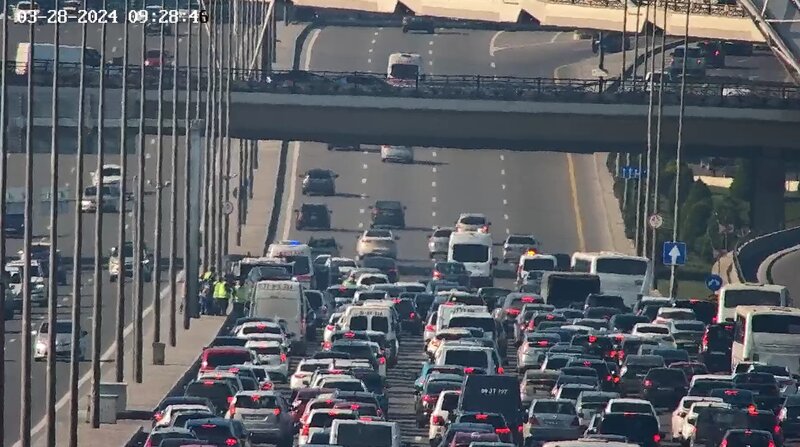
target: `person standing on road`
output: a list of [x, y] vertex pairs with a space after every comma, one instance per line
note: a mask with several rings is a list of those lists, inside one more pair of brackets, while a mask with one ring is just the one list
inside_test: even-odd
[[228, 305], [229, 292], [228, 287], [224, 279], [220, 276], [214, 284], [213, 287], [213, 296], [216, 308], [217, 315], [224, 316], [226, 313]]
[[237, 317], [241, 317], [245, 316], [245, 310], [246, 298], [244, 294], [240, 293], [240, 285], [237, 280], [233, 288], [233, 312]]

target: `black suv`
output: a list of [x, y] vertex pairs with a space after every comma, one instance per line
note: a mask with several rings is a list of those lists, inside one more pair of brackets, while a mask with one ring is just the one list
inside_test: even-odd
[[375, 205], [370, 207], [371, 211], [372, 227], [377, 228], [384, 228], [405, 229], [405, 216], [404, 214], [406, 207], [402, 205], [399, 201], [382, 201], [376, 201]]
[[339, 176], [328, 169], [311, 169], [304, 174], [299, 176], [302, 178], [302, 194], [307, 195], [316, 195], [331, 196], [335, 195], [335, 180]]
[[297, 231], [304, 230], [330, 230], [331, 226], [331, 212], [325, 204], [303, 204], [299, 210], [295, 210], [296, 216], [295, 226]]
[[402, 26], [402, 32], [407, 33], [410, 31], [423, 31], [429, 34], [435, 34], [435, 24], [433, 20], [429, 18], [411, 16], [403, 17]]
[[703, 336], [698, 360], [705, 364], [710, 372], [718, 372], [729, 371], [731, 363], [731, 357], [734, 323], [726, 322], [724, 323], [713, 324], [708, 326]]
[[698, 42], [698, 46], [702, 49], [704, 58], [706, 62], [707, 67], [718, 68], [725, 68], [725, 50], [722, 43], [718, 41], [702, 41]]

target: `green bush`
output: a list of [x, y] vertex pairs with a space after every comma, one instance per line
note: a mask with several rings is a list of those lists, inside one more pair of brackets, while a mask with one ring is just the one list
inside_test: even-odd
[[703, 201], [691, 204], [687, 203], [683, 209], [689, 208], [684, 213], [680, 230], [680, 236], [682, 240], [693, 242], [701, 236], [705, 236], [708, 226], [708, 222], [712, 215], [713, 208], [710, 199], [707, 201]]

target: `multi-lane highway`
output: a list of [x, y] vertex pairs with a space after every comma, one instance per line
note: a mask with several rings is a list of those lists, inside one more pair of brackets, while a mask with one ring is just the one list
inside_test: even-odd
[[[400, 200], [406, 207], [406, 230], [399, 232], [399, 256], [402, 271], [408, 277], [422, 273], [430, 265], [425, 239], [434, 225], [452, 225], [460, 212], [484, 212], [490, 217], [495, 243], [501, 242], [508, 233], [533, 233], [548, 251], [570, 253], [575, 250], [614, 249], [608, 229], [606, 211], [600, 196], [595, 158], [590, 155], [491, 150], [461, 150], [441, 148], [418, 148], [414, 165], [382, 164], [377, 148], [366, 147], [354, 152], [329, 152], [323, 144], [299, 142], [290, 145], [286, 191], [278, 236], [285, 238], [304, 240], [313, 235], [334, 236], [342, 246], [344, 256], [353, 256], [357, 234], [369, 227], [370, 207], [377, 200]], [[389, 54], [400, 51], [422, 54], [426, 73], [519, 76], [551, 76], [561, 66], [578, 62], [593, 56], [588, 41], [573, 41], [572, 33], [542, 32], [443, 31], [434, 35], [403, 34], [398, 28], [326, 28], [311, 33], [304, 49], [301, 68], [317, 70], [385, 72]], [[402, 347], [400, 364], [389, 376], [392, 419], [401, 422], [405, 441], [427, 442], [426, 433], [414, 424], [412, 382], [423, 360], [421, 342], [409, 338]], [[779, 81], [784, 75], [772, 56], [731, 59], [729, 69], [708, 71], [711, 76], [739, 76]], [[295, 232], [291, 210], [299, 208], [302, 203], [326, 203], [332, 211], [332, 232]], [[319, 167], [330, 169], [339, 174], [336, 197], [310, 198], [301, 195], [297, 174]], [[507, 280], [497, 280], [498, 285], [510, 286]]]
[[[3, 445], [12, 446], [19, 437], [17, 428], [20, 416], [21, 344], [20, 323], [18, 315], [14, 321], [7, 322], [5, 399], [4, 406], [4, 418], [6, 429]], [[94, 215], [85, 213], [82, 231], [83, 236], [82, 327], [91, 332], [92, 294], [92, 264], [94, 249]], [[155, 199], [157, 143], [155, 136], [147, 136], [145, 149], [146, 159], [146, 179], [152, 182], [145, 197], [145, 243], [152, 251], [154, 244]], [[106, 272], [107, 266], [103, 264], [102, 293], [103, 303], [102, 352], [105, 353], [114, 342], [117, 296], [116, 285], [109, 282]], [[34, 427], [43, 418], [46, 407], [46, 363], [35, 362], [32, 367], [32, 420]], [[71, 201], [68, 212], [59, 216], [58, 248], [69, 263], [73, 257], [74, 205]], [[59, 163], [59, 188], [69, 189], [74, 195], [75, 176], [78, 160], [74, 153], [63, 153]], [[36, 154], [34, 162], [34, 191], [38, 199], [40, 191], [50, 187], [49, 154]], [[170, 180], [172, 153], [178, 156], [178, 184], [183, 185], [182, 138], [174, 151], [171, 144], [171, 133], [164, 137], [164, 150], [163, 179]], [[25, 157], [23, 153], [14, 153], [9, 156], [8, 181], [9, 187], [24, 187]], [[118, 215], [107, 213], [104, 217], [102, 236], [102, 249], [106, 255], [112, 246], [116, 246], [118, 239]], [[172, 188], [163, 188], [162, 258], [167, 259], [169, 244], [169, 202]], [[121, 26], [108, 26], [108, 58], [121, 56], [123, 51]], [[57, 399], [61, 399], [68, 392], [70, 372], [68, 362], [60, 362], [57, 367]], [[33, 234], [35, 238], [47, 236], [49, 224], [47, 214], [41, 212], [38, 203], [34, 208], [35, 213]], [[13, 57], [17, 43], [27, 41], [27, 28], [13, 25], [9, 29], [9, 56]], [[69, 319], [71, 304], [71, 285], [59, 287], [59, 316]], [[133, 177], [138, 171], [138, 160], [134, 153], [136, 146], [130, 145], [128, 160], [128, 191], [135, 191]], [[62, 28], [61, 39], [66, 44], [80, 44], [80, 26], [67, 25]], [[131, 26], [130, 54], [131, 64], [140, 62], [140, 33]], [[84, 184], [90, 183], [90, 172], [95, 170], [96, 157], [93, 153], [84, 158]], [[37, 42], [52, 42], [52, 27], [39, 26], [36, 32]], [[119, 145], [105, 148], [106, 163], [119, 163]], [[126, 287], [127, 295], [126, 326], [131, 323], [132, 284], [129, 280]], [[129, 202], [129, 211], [126, 238], [131, 241], [136, 227], [132, 214], [133, 204]], [[88, 29], [87, 37], [90, 45], [99, 48], [100, 37], [99, 28]], [[154, 294], [154, 282], [144, 287], [145, 307], [151, 306]], [[46, 316], [46, 309], [33, 309], [34, 329]], [[10, 255], [22, 248], [22, 240], [8, 240], [7, 249]], [[159, 39], [156, 35], [147, 38], [147, 48], [159, 48]], [[87, 361], [81, 367], [82, 377], [88, 378], [91, 364]], [[167, 264], [163, 263], [162, 287], [166, 287], [168, 281]], [[167, 340], [167, 326], [165, 313], [162, 328], [162, 340]], [[183, 220], [181, 204], [178, 208], [178, 223]], [[166, 48], [172, 48], [172, 37], [166, 41]], [[178, 254], [182, 254], [182, 243], [178, 239]], [[185, 44], [185, 36], [178, 35], [179, 43]], [[21, 152], [25, 148], [11, 147], [16, 152]], [[111, 368], [114, 363], [108, 362], [106, 368]]]

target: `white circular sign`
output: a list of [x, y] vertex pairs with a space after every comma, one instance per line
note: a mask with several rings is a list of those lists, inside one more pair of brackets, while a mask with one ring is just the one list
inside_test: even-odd
[[223, 214], [228, 215], [229, 215], [233, 212], [234, 208], [233, 204], [229, 201], [227, 201], [223, 203], [222, 210]]
[[657, 214], [652, 214], [654, 215], [649, 216], [648, 222], [650, 227], [656, 229], [660, 228], [663, 224], [663, 219], [661, 215]]

